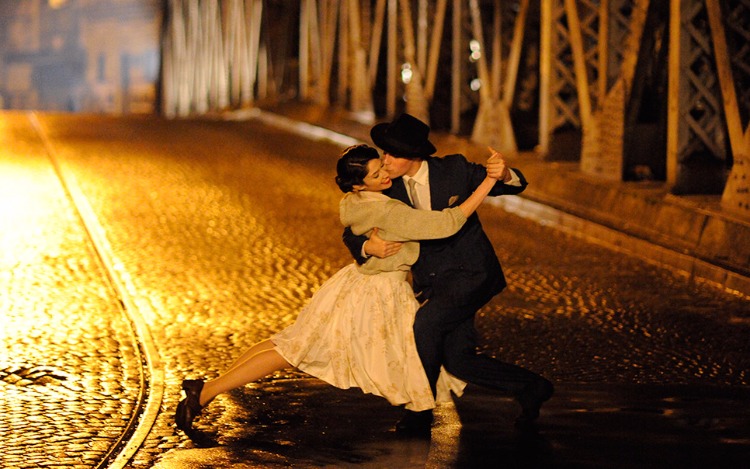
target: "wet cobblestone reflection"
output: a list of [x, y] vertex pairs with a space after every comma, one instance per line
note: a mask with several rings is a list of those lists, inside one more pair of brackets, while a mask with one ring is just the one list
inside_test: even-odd
[[[294, 321], [300, 307], [322, 282], [350, 260], [342, 243], [337, 204], [341, 195], [332, 180], [338, 146], [307, 141], [255, 123], [222, 123], [44, 115], [39, 118], [66, 171], [75, 175], [141, 299], [148, 302], [155, 315], [147, 318], [165, 369], [166, 388], [161, 414], [130, 467], [151, 467], [171, 450], [193, 448], [195, 444], [173, 428], [172, 413], [179, 398], [179, 385], [184, 376], [215, 375], [244, 349]], [[510, 287], [479, 314], [478, 326], [486, 352], [538, 371], [559, 382], [748, 385], [750, 310], [747, 300], [725, 294], [598, 246], [485, 206], [480, 215], [508, 275]], [[82, 228], [24, 114], [3, 119], [17, 146], [0, 150], [3, 165], [23, 161], [17, 177], [27, 177], [41, 200], [4, 222], [13, 234], [13, 244], [5, 243], [0, 285], [4, 324], [0, 374], [0, 428], [5, 436], [0, 447], [9, 461], [28, 468], [57, 457], [63, 467], [91, 467], [98, 462], [130, 418], [137, 396], [140, 363], [129, 326]], [[310, 424], [315, 397], [294, 395], [294, 383], [303, 377], [292, 371], [219, 398], [196, 425], [224, 443], [257, 440], [256, 457], [281, 466], [289, 462], [279, 454], [305, 459], [303, 443], [275, 435], [276, 427]], [[390, 421], [398, 415], [387, 408], [379, 418]], [[293, 430], [289, 435], [312, 439]], [[412, 447], [418, 458], [428, 457]]]
[[0, 310], [2, 317], [0, 361], [0, 456], [3, 467], [43, 467], [53, 462], [63, 467], [93, 467], [102, 460], [130, 420], [140, 387], [139, 362], [129, 325], [94, 256], [84, 230], [68, 200], [38, 138], [34, 134], [27, 121], [20, 114], [18, 119], [3, 120], [1, 131], [14, 138], [4, 138], [0, 154], [0, 213], [2, 238], [0, 264]]

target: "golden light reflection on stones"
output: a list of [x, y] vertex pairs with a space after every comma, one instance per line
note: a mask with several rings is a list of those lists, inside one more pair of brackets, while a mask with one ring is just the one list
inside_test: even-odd
[[[34, 236], [40, 229], [36, 221], [45, 206], [49, 205], [49, 193], [21, 190], [30, 186], [41, 187], [39, 180], [48, 177], [49, 168], [41, 167], [32, 160], [26, 161], [21, 161], [5, 154], [0, 156], [0, 249], [2, 253], [3, 270], [10, 267], [19, 262], [31, 261], [26, 257], [40, 251], [36, 248], [32, 251], [26, 249], [32, 239], [35, 244], [39, 242], [38, 236]], [[18, 195], [26, 193], [34, 197], [21, 199]]]
[[[292, 322], [301, 307], [324, 280], [351, 260], [341, 242], [336, 206], [341, 195], [331, 184], [334, 151], [246, 124], [233, 129], [206, 122], [97, 120], [92, 117], [45, 115], [39, 119], [65, 166], [72, 169], [121, 262], [114, 270], [127, 277], [155, 314], [147, 320], [163, 357], [167, 384], [158, 421], [131, 467], [175, 467], [203, 451], [219, 465], [303, 461], [366, 460], [388, 454], [417, 463], [460, 459], [469, 451], [485, 452], [491, 458], [514, 448], [510, 439], [515, 403], [492, 396], [477, 402], [462, 427], [455, 414], [440, 412], [432, 443], [397, 439], [389, 431], [400, 412], [355, 391], [344, 393], [318, 381], [287, 371], [219, 398], [197, 421], [197, 426], [226, 446], [191, 450], [187, 437], [174, 429], [173, 413], [183, 377], [214, 377], [248, 346]], [[478, 323], [484, 350], [544, 372], [567, 383], [697, 381], [746, 383], [744, 341], [725, 322], [746, 317], [738, 303], [689, 288], [666, 274], [515, 218], [494, 211], [481, 214], [485, 227], [499, 252], [511, 286], [481, 312]], [[0, 385], [0, 432], [22, 420], [22, 430], [38, 441], [51, 429], [62, 439], [53, 446], [61, 455], [68, 449], [80, 461], [93, 461], [105, 445], [89, 435], [115, 437], [135, 405], [137, 355], [128, 341], [119, 308], [87, 247], [87, 239], [34, 133], [17, 126], [10, 147], [0, 148], [0, 181], [36, 197], [0, 209], [3, 227], [10, 226], [13, 251], [3, 250], [13, 268], [0, 270], [0, 312], [11, 327], [2, 329], [5, 382]], [[583, 387], [567, 397], [563, 388], [555, 405], [588, 409], [591, 393]], [[51, 459], [43, 444], [25, 449], [39, 461]], [[3, 210], [29, 225], [15, 229]], [[24, 443], [13, 427], [16, 448]], [[457, 402], [459, 415], [471, 410]], [[21, 172], [6, 177], [5, 167]], [[40, 415], [23, 421], [29, 411]], [[704, 342], [689, 340], [699, 334]]]
[[454, 403], [442, 403], [437, 406], [434, 412], [435, 423], [432, 429], [430, 447], [425, 467], [439, 467], [434, 464], [448, 465], [449, 466], [455, 463], [459, 452], [460, 437], [462, 425]]
[[61, 466], [73, 466], [82, 462], [93, 467], [101, 461], [131, 418], [139, 387], [137, 371], [123, 365], [126, 361], [137, 363], [128, 333], [129, 328], [90, 247], [86, 233], [60, 182], [39, 136], [31, 124], [28, 113], [2, 113], [0, 117], [0, 286], [0, 429], [5, 444], [13, 448], [23, 448], [22, 455], [0, 454], [0, 467], [38, 467], [54, 461]]

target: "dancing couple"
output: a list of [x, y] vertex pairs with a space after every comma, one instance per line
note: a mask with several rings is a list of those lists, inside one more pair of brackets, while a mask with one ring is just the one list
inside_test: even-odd
[[[355, 145], [344, 150], [337, 163], [336, 183], [344, 194], [340, 202], [340, 218], [345, 228], [343, 239], [356, 261], [337, 272], [320, 287], [300, 313], [295, 323], [244, 352], [223, 374], [211, 380], [187, 379], [181, 384], [186, 396], [178, 405], [175, 417], [178, 428], [189, 433], [196, 416], [218, 395], [247, 384], [291, 366], [340, 388], [357, 387], [406, 409], [395, 430], [402, 433], [429, 436], [435, 403], [450, 398], [450, 390], [459, 396], [467, 382], [490, 388], [516, 399], [521, 410], [515, 424], [520, 428], [532, 428], [543, 403], [553, 395], [552, 383], [538, 374], [477, 352], [474, 314], [506, 286], [501, 266], [475, 212], [485, 197], [521, 193], [528, 184], [520, 170], [508, 168], [500, 154], [493, 151], [485, 166], [468, 161], [462, 154], [434, 158], [435, 148], [429, 140], [429, 126], [407, 113], [392, 121], [375, 125], [371, 130], [372, 140], [383, 153], [367, 145]], [[411, 270], [412, 286], [406, 279]]]

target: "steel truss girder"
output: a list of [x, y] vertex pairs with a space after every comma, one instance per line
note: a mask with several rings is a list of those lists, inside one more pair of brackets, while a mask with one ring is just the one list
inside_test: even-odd
[[726, 209], [750, 220], [750, 123], [750, 37], [750, 0], [732, 1], [705, 0], [714, 48], [717, 70], [724, 106], [724, 113], [733, 163], [722, 197], [722, 204]]
[[599, 34], [598, 39], [599, 56], [597, 73], [598, 85], [591, 87], [598, 89], [598, 95], [589, 118], [584, 121], [581, 160], [581, 168], [584, 172], [608, 179], [619, 180], [623, 178], [624, 152], [623, 142], [627, 137], [626, 125], [629, 99], [633, 91], [633, 82], [636, 76], [637, 61], [641, 50], [642, 37], [645, 27], [649, 0], [605, 0], [600, 4]]
[[[162, 112], [169, 117], [180, 117], [249, 105], [258, 94], [266, 94], [268, 58], [260, 41], [260, 34], [262, 14], [262, 0], [227, 0], [223, 2], [208, 0], [168, 0], [168, 22], [163, 38], [163, 85]], [[260, 69], [266, 72], [258, 77]], [[261, 89], [255, 89], [258, 81]]]
[[670, 8], [670, 79], [669, 96], [670, 108], [668, 129], [667, 180], [678, 194], [693, 193], [720, 193], [724, 188], [726, 173], [732, 162], [724, 117], [725, 111], [711, 28], [723, 30], [722, 22], [717, 18], [711, 22], [707, 2], [700, 0], [672, 0]]
[[[745, 215], [750, 209], [748, 175], [750, 100], [750, 0], [671, 0], [668, 19], [660, 12], [655, 25], [648, 10], [662, 3], [645, 0], [522, 0], [516, 2], [467, 0], [300, 0], [299, 97], [330, 106], [332, 101], [372, 118], [372, 96], [379, 70], [386, 69], [386, 113], [392, 117], [404, 95], [406, 110], [428, 121], [436, 82], [437, 64], [445, 37], [451, 37], [451, 129], [458, 133], [468, 71], [474, 66], [482, 84], [473, 137], [505, 151], [515, 151], [513, 108], [531, 109], [533, 80], [518, 81], [521, 51], [535, 37], [527, 32], [530, 11], [540, 11], [538, 79], [539, 151], [547, 153], [551, 136], [562, 127], [579, 128], [583, 134], [581, 170], [606, 178], [621, 179], [635, 110], [644, 61], [657, 50], [668, 50], [660, 42], [669, 36], [669, 81], [666, 155], [648, 156], [666, 159], [666, 181], [673, 186], [692, 173], [689, 163], [695, 154], [703, 153], [718, 161], [719, 173], [731, 167], [723, 199], [724, 205]], [[168, 23], [164, 36], [163, 111], [170, 117], [246, 106], [272, 90], [267, 39], [261, 33], [264, 12], [262, 0], [168, 0]], [[480, 42], [481, 58], [469, 64], [467, 45], [469, 37]], [[690, 193], [699, 189], [683, 182], [681, 190]], [[453, 21], [445, 24], [449, 6]], [[444, 26], [452, 29], [451, 35], [443, 34]], [[411, 71], [409, 81], [401, 71]]]
[[[493, 4], [492, 13], [491, 42], [485, 39], [484, 23], [477, 0], [469, 1], [470, 11], [472, 38], [480, 44], [480, 54], [476, 62], [481, 85], [479, 96], [479, 108], [472, 134], [472, 139], [492, 147], [500, 152], [514, 152], [518, 150], [510, 110], [513, 105], [523, 43], [529, 8], [529, 0], [520, 1], [516, 12], [512, 11], [507, 2], [503, 3], [496, 0]], [[510, 45], [504, 48], [503, 44]]]

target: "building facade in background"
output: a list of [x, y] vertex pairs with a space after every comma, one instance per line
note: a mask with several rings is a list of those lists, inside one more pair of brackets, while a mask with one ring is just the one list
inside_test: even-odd
[[89, 112], [115, 114], [155, 112], [160, 66], [160, 29], [162, 21], [162, 0], [5, 0], [0, 3], [0, 108], [72, 112]]

